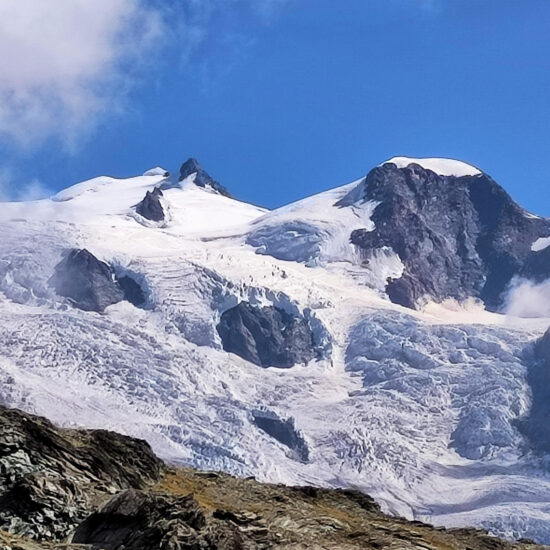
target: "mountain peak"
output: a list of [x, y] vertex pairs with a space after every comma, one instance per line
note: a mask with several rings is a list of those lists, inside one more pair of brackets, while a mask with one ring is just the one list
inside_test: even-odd
[[[530, 216], [488, 175], [465, 163], [448, 159], [412, 159], [398, 156], [371, 170], [357, 190], [353, 190], [336, 205], [343, 206], [360, 202], [374, 201], [377, 205], [371, 218], [376, 229], [359, 229], [352, 232], [351, 241], [367, 259], [378, 249], [389, 246], [405, 265], [403, 276], [387, 283], [386, 291], [392, 301], [407, 307], [417, 307], [426, 297], [439, 301], [449, 298], [461, 300], [471, 297], [480, 298], [489, 309], [497, 309], [501, 306], [505, 290], [512, 278], [520, 272], [532, 254], [531, 246], [536, 240], [547, 236], [550, 230], [550, 221]], [[542, 266], [533, 266], [536, 272], [545, 272], [547, 264], [545, 260]]]
[[412, 164], [418, 165], [427, 170], [430, 170], [439, 175], [444, 176], [450, 176], [459, 177], [480, 175], [482, 172], [475, 167], [462, 161], [446, 158], [415, 158], [400, 156], [402, 157], [394, 157], [385, 162], [380, 166], [387, 164], [393, 164], [400, 168], [406, 168]]
[[189, 158], [188, 160], [183, 163], [180, 169], [180, 179], [183, 179], [194, 173], [204, 172], [197, 159], [193, 158]]
[[185, 162], [183, 163], [180, 169], [180, 176], [179, 181], [182, 181], [191, 175], [195, 174], [194, 184], [204, 188], [208, 186], [219, 194], [229, 197], [231, 197], [231, 195], [227, 189], [209, 175], [201, 166], [196, 158], [190, 158]]

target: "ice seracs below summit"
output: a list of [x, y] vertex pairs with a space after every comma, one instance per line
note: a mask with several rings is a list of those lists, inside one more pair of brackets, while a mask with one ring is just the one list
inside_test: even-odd
[[452, 159], [442, 158], [421, 158], [399, 157], [393, 157], [380, 165], [391, 163], [395, 164], [399, 168], [405, 168], [411, 164], [417, 164], [442, 176], [452, 176], [459, 177], [480, 175], [481, 171], [471, 165], [464, 162]]

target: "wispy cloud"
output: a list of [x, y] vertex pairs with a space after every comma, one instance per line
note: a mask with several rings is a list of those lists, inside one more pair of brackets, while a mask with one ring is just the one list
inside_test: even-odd
[[171, 21], [170, 30], [171, 37], [170, 44], [178, 49], [180, 62], [180, 70], [193, 73], [196, 78], [195, 82], [205, 88], [221, 77], [230, 72], [235, 63], [245, 55], [248, 49], [252, 47], [261, 33], [261, 28], [274, 22], [285, 7], [295, 0], [170, 0], [162, 7], [165, 19]]
[[550, 317], [550, 279], [539, 283], [534, 282], [520, 278], [516, 278], [511, 283], [505, 299], [505, 312], [509, 315], [518, 317], [535, 318], [541, 318]]
[[160, 35], [162, 22], [157, 12], [137, 0], [59, 0], [50, 3], [40, 0], [1, 0], [0, 5], [0, 135], [22, 145], [32, 145], [51, 136], [62, 136], [64, 141], [69, 143], [91, 125], [97, 115], [112, 107], [126, 90], [125, 77], [131, 74], [134, 65]]
[[227, 65], [228, 55], [247, 46], [247, 37], [234, 28], [215, 28], [216, 19], [223, 15], [230, 21], [236, 21], [243, 10], [254, 14], [260, 23], [268, 23], [289, 0], [166, 0], [152, 3], [147, 0], [57, 0], [48, 3], [43, 0], [0, 0], [0, 138], [24, 147], [39, 145], [49, 138], [57, 138], [69, 149], [93, 129], [98, 120], [107, 113], [111, 116], [124, 111], [128, 93], [138, 83], [144, 81], [144, 67], [155, 71], [154, 66], [164, 48], [170, 46], [178, 49], [182, 61], [179, 69], [190, 63], [200, 64], [205, 45], [217, 43]]
[[25, 201], [36, 200], [48, 197], [52, 194], [51, 190], [39, 180], [35, 178], [28, 181], [20, 181], [15, 170], [4, 167], [0, 171], [0, 202], [11, 201]]

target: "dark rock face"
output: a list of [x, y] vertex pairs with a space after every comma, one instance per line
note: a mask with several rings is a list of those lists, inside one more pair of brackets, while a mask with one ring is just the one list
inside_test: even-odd
[[218, 182], [213, 179], [200, 165], [196, 159], [190, 158], [180, 167], [180, 181], [181, 181], [195, 172], [196, 176], [194, 182], [197, 186], [202, 187], [208, 186], [222, 195], [229, 197], [231, 197], [231, 195], [227, 189]]
[[[480, 297], [489, 308], [496, 309], [501, 305], [501, 295], [513, 276], [521, 273], [523, 267], [532, 257], [531, 246], [536, 239], [550, 234], [550, 220], [530, 216], [510, 198], [504, 190], [486, 174], [459, 177], [439, 175], [416, 164], [404, 168], [388, 163], [372, 170], [362, 184], [363, 188], [361, 200], [380, 201], [372, 217], [376, 228], [372, 231], [361, 229], [352, 232], [351, 241], [367, 256], [371, 250], [385, 246], [391, 247], [399, 256], [406, 268], [402, 278], [388, 282], [387, 292], [391, 300], [407, 307], [416, 307], [420, 298], [426, 295], [438, 301], [448, 298], [463, 299], [469, 297]], [[350, 198], [346, 197], [336, 206], [348, 206]], [[357, 190], [353, 190], [353, 198], [357, 198]]]
[[536, 283], [540, 283], [549, 278], [550, 274], [550, 247], [549, 247], [542, 250], [531, 252], [521, 270], [519, 275]]
[[146, 301], [146, 296], [141, 286], [132, 278], [128, 276], [123, 276], [119, 278], [118, 277], [117, 281], [124, 294], [124, 298], [135, 306], [138, 307], [143, 306]]
[[302, 462], [308, 462], [309, 458], [309, 449], [305, 440], [297, 431], [294, 422], [293, 418], [283, 419], [272, 413], [266, 412], [255, 412], [253, 415], [254, 422], [259, 428], [278, 441], [293, 451], [297, 459]]
[[124, 299], [124, 293], [115, 280], [113, 272], [109, 265], [99, 260], [95, 256], [85, 249], [73, 249], [68, 254], [55, 268], [55, 272], [50, 281], [57, 294], [70, 299], [77, 308], [89, 311], [103, 312], [105, 308]]
[[532, 394], [532, 400], [531, 409], [528, 416], [520, 425], [520, 429], [529, 439], [534, 448], [543, 453], [550, 453], [550, 328], [541, 339], [536, 342], [534, 349], [534, 355], [528, 369], [527, 380], [531, 388]]
[[307, 363], [315, 357], [315, 345], [313, 333], [306, 319], [302, 317], [290, 315], [283, 310], [273, 306], [255, 307], [246, 302], [240, 302], [238, 305], [224, 312], [217, 327], [225, 351], [235, 354], [257, 365], [264, 367], [270, 366], [288, 368], [298, 363]]
[[73, 249], [67, 255], [56, 267], [54, 274], [50, 279], [49, 284], [54, 287], [57, 294], [70, 299], [75, 307], [87, 311], [103, 312], [105, 308], [121, 301], [126, 300], [137, 306], [143, 305], [146, 300], [143, 290], [135, 280], [126, 275], [117, 280], [111, 267], [98, 259], [86, 249]]
[[15, 550], [33, 550], [60, 548], [67, 550], [245, 550], [296, 549], [358, 550], [368, 548], [434, 549], [467, 548], [474, 550], [515, 550], [542, 548], [529, 542], [510, 543], [491, 537], [485, 532], [472, 529], [444, 529], [385, 515], [373, 499], [357, 491], [261, 484], [251, 479], [239, 479], [220, 473], [170, 468], [159, 462], [145, 442], [104, 431], [64, 430], [52, 426], [48, 421], [21, 412], [0, 407], [0, 547]]
[[165, 217], [165, 213], [159, 198], [163, 196], [162, 190], [156, 186], [152, 192], [148, 191], [142, 201], [136, 205], [136, 212], [144, 218], [157, 222], [164, 221]]
[[132, 487], [144, 487], [159, 478], [162, 465], [145, 442], [103, 431], [87, 431], [59, 430], [43, 419], [0, 407], [0, 528], [35, 539], [61, 540], [93, 510], [97, 503], [113, 492]]
[[198, 534], [207, 522], [199, 506], [192, 496], [173, 497], [151, 494], [131, 489], [129, 489], [118, 494], [97, 512], [93, 514], [79, 526], [71, 542], [92, 544], [105, 550], [115, 550], [123, 548], [138, 550], [147, 550], [155, 548], [201, 548], [198, 544], [202, 537]]

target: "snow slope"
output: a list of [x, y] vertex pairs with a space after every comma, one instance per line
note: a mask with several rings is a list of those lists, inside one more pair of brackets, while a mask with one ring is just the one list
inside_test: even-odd
[[417, 164], [442, 176], [454, 176], [458, 177], [467, 176], [473, 176], [481, 174], [481, 171], [473, 166], [458, 160], [443, 158], [421, 158], [399, 157], [394, 157], [382, 164], [393, 163], [399, 168], [403, 168], [413, 164]]
[[[513, 318], [483, 311], [478, 305], [432, 304], [423, 311], [410, 311], [390, 303], [379, 290], [382, 279], [403, 269], [391, 249], [365, 265], [346, 238], [355, 227], [370, 228], [373, 204], [336, 207], [335, 203], [351, 191], [358, 181], [271, 212], [193, 185], [193, 177], [163, 191], [170, 218], [162, 226], [147, 223], [132, 210], [147, 191], [166, 182], [160, 169], [150, 175], [120, 180], [104, 177], [77, 184], [48, 200], [0, 205], [0, 397], [2, 402], [46, 416], [61, 424], [108, 428], [146, 438], [164, 459], [276, 482], [355, 487], [368, 492], [393, 512], [443, 525], [479, 525], [510, 537], [526, 536], [550, 543], [550, 476], [518, 430], [516, 422], [530, 411], [530, 391], [526, 378], [525, 346], [543, 333], [550, 320]], [[289, 369], [261, 368], [223, 351], [216, 327], [221, 314], [242, 300], [299, 311], [309, 310], [329, 332], [332, 351], [326, 358]], [[124, 301], [108, 308], [104, 314], [79, 311], [55, 295], [47, 282], [65, 249], [83, 246], [120, 272], [133, 276], [148, 293], [147, 305], [140, 309]], [[260, 413], [289, 422], [307, 446], [308, 460], [299, 460], [295, 452], [258, 427], [253, 418]]]

